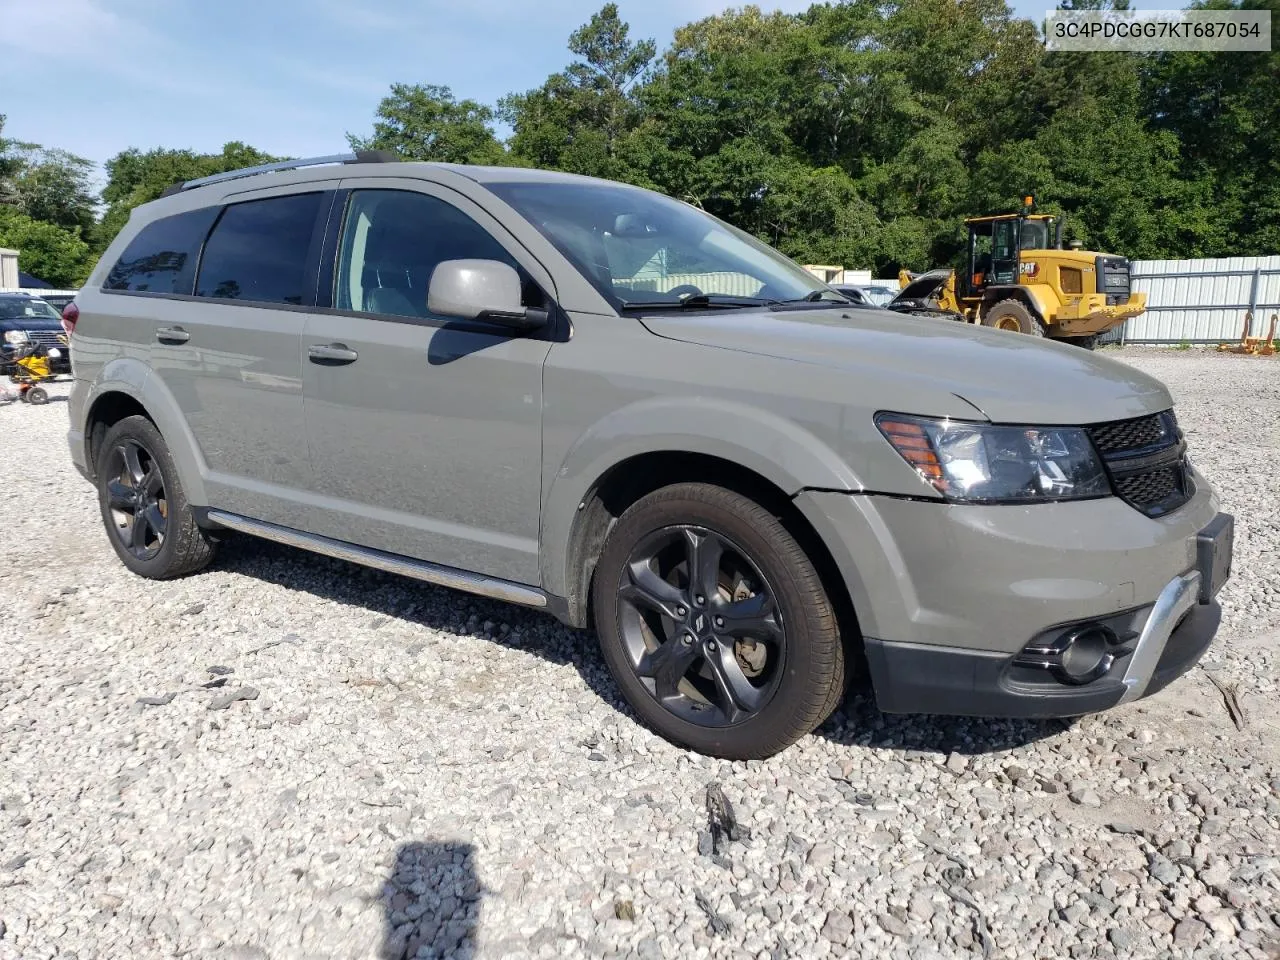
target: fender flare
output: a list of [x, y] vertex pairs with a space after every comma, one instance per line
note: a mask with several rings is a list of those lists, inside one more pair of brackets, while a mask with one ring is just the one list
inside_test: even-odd
[[85, 426], [86, 462], [91, 435], [88, 424], [98, 403], [109, 394], [123, 394], [138, 403], [163, 436], [176, 466], [187, 500], [195, 506], [208, 506], [204, 479], [207, 474], [207, 466], [197, 443], [173, 395], [159, 378], [153, 376], [149, 367], [134, 358], [115, 358], [104, 366], [99, 377], [91, 388], [84, 407], [86, 411]]
[[556, 473], [549, 480], [544, 493], [540, 534], [542, 587], [554, 596], [568, 597], [576, 578], [569, 566], [572, 537], [579, 510], [610, 470], [640, 455], [660, 453], [688, 453], [717, 457], [758, 474], [791, 497], [808, 487], [837, 490], [860, 490], [863, 486], [851, 466], [818, 437], [791, 421], [749, 405], [702, 397], [651, 398], [620, 409], [593, 424], [569, 449]]

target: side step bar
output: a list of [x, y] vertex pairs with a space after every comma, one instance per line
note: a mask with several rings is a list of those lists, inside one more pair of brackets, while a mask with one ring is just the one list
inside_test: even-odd
[[316, 553], [457, 590], [526, 606], [542, 608], [548, 606], [548, 596], [540, 590], [516, 583], [409, 558], [295, 530], [290, 528], [217, 510], [210, 510], [207, 514], [209, 521], [226, 528]]

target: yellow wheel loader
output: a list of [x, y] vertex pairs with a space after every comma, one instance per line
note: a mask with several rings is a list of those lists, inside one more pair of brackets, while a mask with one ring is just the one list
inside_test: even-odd
[[1145, 311], [1146, 294], [1132, 292], [1129, 263], [1126, 257], [1061, 247], [1062, 219], [1050, 215], [1034, 214], [1034, 199], [1028, 196], [1020, 213], [965, 219], [969, 237], [962, 274], [945, 268], [922, 274], [900, 272], [901, 293], [887, 306], [900, 312], [949, 315], [956, 319], [1032, 336], [1048, 337], [1092, 349], [1098, 336]]

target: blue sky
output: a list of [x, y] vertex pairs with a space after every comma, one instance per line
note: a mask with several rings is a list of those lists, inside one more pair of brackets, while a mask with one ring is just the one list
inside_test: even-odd
[[[306, 156], [345, 151], [344, 132], [368, 133], [376, 105], [392, 81], [446, 84], [459, 96], [491, 103], [507, 92], [531, 88], [568, 63], [567, 35], [601, 6], [605, 0], [541, 0], [534, 4], [495, 0], [255, 0], [0, 0], [0, 114], [7, 114], [5, 136], [65, 148], [99, 163], [127, 147], [188, 147], [207, 153], [236, 138], [278, 155]], [[621, 0], [619, 6], [635, 37], [655, 37], [661, 50], [677, 26], [723, 10], [726, 0]], [[1018, 14], [1039, 17], [1052, 4], [1046, 0], [1015, 0]], [[809, 0], [764, 1], [760, 7], [796, 11], [809, 7]]]

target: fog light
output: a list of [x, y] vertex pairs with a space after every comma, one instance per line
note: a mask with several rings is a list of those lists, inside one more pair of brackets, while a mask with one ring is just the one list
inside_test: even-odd
[[1116, 636], [1111, 630], [1101, 626], [1087, 626], [1072, 631], [1062, 637], [1056, 645], [1058, 649], [1056, 663], [1050, 668], [1055, 676], [1064, 683], [1080, 685], [1094, 681], [1107, 673], [1115, 659], [1112, 648], [1116, 642]]
[[1105, 625], [1095, 623], [1078, 626], [1060, 635], [1051, 644], [1030, 646], [1024, 649], [1015, 661], [1018, 665], [1046, 670], [1059, 682], [1068, 685], [1084, 685], [1099, 679], [1110, 670], [1120, 649], [1120, 641], [1115, 632]]

